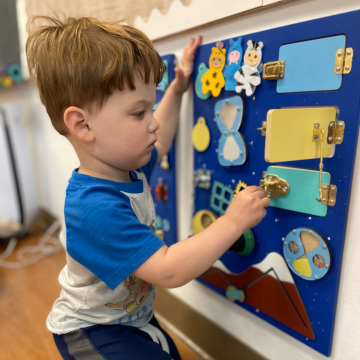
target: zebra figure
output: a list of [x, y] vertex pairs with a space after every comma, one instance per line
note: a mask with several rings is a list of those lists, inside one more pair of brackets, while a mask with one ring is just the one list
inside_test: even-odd
[[261, 64], [262, 54], [262, 49], [264, 45], [262, 42], [257, 43], [257, 42], [249, 40], [247, 43], [247, 49], [244, 56], [244, 65], [235, 73], [234, 78], [237, 81], [235, 89], [236, 93], [241, 93], [242, 90], [245, 90], [246, 95], [249, 96], [253, 95], [255, 91], [257, 86], [261, 83], [261, 79], [259, 71], [259, 65]]

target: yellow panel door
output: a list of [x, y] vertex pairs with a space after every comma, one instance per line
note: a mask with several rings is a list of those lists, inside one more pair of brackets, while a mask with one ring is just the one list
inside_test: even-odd
[[313, 132], [315, 123], [320, 124], [319, 129], [323, 128], [325, 132], [324, 134], [323, 157], [330, 157], [334, 155], [335, 145], [327, 143], [329, 122], [337, 120], [337, 109], [334, 107], [327, 107], [317, 108], [286, 108], [270, 110], [267, 115], [265, 150], [265, 161], [272, 163], [290, 161], [320, 158], [321, 140], [313, 141]]

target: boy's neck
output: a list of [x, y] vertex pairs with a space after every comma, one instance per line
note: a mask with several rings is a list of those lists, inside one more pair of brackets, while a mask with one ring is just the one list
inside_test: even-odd
[[125, 171], [117, 169], [105, 169], [108, 171], [100, 171], [92, 169], [89, 169], [82, 165], [81, 164], [78, 170], [78, 173], [88, 175], [94, 177], [108, 180], [118, 182], [132, 182], [132, 177], [131, 179], [130, 171]]

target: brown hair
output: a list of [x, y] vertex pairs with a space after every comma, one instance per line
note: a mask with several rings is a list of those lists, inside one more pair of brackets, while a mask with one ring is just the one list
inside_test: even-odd
[[47, 22], [46, 25], [39, 26], [31, 32], [26, 44], [26, 51], [29, 69], [31, 74], [36, 76], [41, 100], [45, 107], [55, 129], [62, 135], [67, 135], [67, 129], [63, 120], [63, 113], [67, 107], [74, 106], [91, 109], [94, 103], [99, 109], [115, 90], [122, 90], [126, 88], [134, 90], [134, 77], [138, 74], [148, 84], [152, 76], [156, 84], [160, 82], [164, 66], [163, 62], [150, 41], [142, 32], [128, 25], [123, 25], [118, 22], [109, 23], [88, 17], [59, 19], [43, 16], [33, 18], [31, 25], [38, 21]]

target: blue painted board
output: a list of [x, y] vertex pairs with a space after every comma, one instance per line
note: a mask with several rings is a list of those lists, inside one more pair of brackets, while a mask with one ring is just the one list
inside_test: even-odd
[[281, 46], [279, 52], [279, 60], [285, 60], [285, 74], [283, 79], [277, 81], [277, 93], [307, 92], [313, 91], [338, 90], [341, 86], [343, 74], [335, 74], [334, 67], [337, 50], [346, 48], [346, 37], [343, 35], [289, 44]]
[[[276, 175], [280, 178], [285, 180], [288, 182], [290, 190], [286, 197], [279, 197], [271, 200], [271, 206], [287, 210], [305, 213], [306, 214], [319, 216], [323, 217], [326, 216], [328, 210], [328, 206], [322, 204], [315, 199], [319, 199], [319, 171], [308, 170], [274, 166], [269, 166], [266, 173]], [[327, 172], [322, 172], [322, 184], [331, 184], [331, 175]]]
[[[268, 208], [267, 217], [253, 229], [256, 242], [252, 255], [244, 256], [228, 251], [220, 259], [231, 272], [240, 273], [252, 265], [261, 262], [269, 252], [283, 253], [283, 239], [293, 229], [301, 227], [311, 227], [319, 232], [328, 240], [333, 252], [333, 265], [326, 276], [316, 281], [307, 281], [297, 277], [293, 278], [313, 326], [316, 340], [310, 340], [245, 303], [237, 304], [308, 346], [329, 357], [331, 350], [346, 228], [359, 127], [360, 81], [360, 11], [346, 13], [245, 35], [241, 34], [244, 45], [250, 40], [264, 42], [262, 63], [266, 63], [278, 58], [280, 49], [283, 45], [342, 35], [346, 35], [346, 46], [354, 48], [354, 61], [350, 74], [343, 76], [341, 87], [336, 91], [305, 92], [282, 94], [277, 92], [277, 81], [262, 81], [252, 98], [244, 97], [245, 105], [245, 113], [241, 128], [248, 148], [248, 160], [241, 166], [224, 167], [219, 164], [217, 157], [218, 140], [221, 135], [214, 116], [214, 108], [217, 101], [235, 96], [234, 92], [223, 90], [217, 98], [212, 97], [203, 101], [194, 94], [194, 120], [202, 116], [207, 120], [211, 138], [209, 148], [202, 153], [194, 151], [194, 169], [209, 169], [212, 173], [212, 181], [217, 180], [234, 189], [239, 179], [250, 185], [258, 185], [264, 171], [270, 165], [264, 161], [264, 139], [258, 129], [266, 118], [268, 110], [286, 107], [323, 106], [337, 106], [339, 110], [339, 118], [346, 121], [343, 144], [337, 147], [335, 157], [324, 159], [324, 169], [331, 174], [331, 182], [337, 186], [337, 204], [333, 207], [329, 207], [326, 217], [314, 216], [273, 207]], [[209, 209], [209, 204], [211, 191], [196, 187], [194, 213], [202, 209]], [[292, 162], [283, 162], [281, 166], [298, 167], [317, 171], [319, 167], [319, 158]], [[194, 69], [198, 69], [200, 63], [207, 63], [214, 42], [200, 46], [195, 60]], [[208, 282], [199, 278], [199, 280], [225, 297], [226, 293]], [[223, 41], [228, 52], [229, 43], [226, 39], [217, 39]]]
[[[164, 219], [166, 225], [164, 229], [164, 241], [169, 246], [177, 242], [176, 205], [176, 177], [175, 154], [175, 139], [168, 154], [169, 170], [165, 170], [161, 168], [159, 162], [155, 167], [150, 182], [150, 186], [152, 187], [152, 191], [156, 215], [160, 217], [162, 221], [161, 224], [164, 224]], [[168, 201], [157, 201], [155, 195], [155, 189], [159, 178], [162, 178], [164, 184], [168, 185]], [[174, 64], [175, 56], [171, 54], [169, 55], [165, 55], [160, 58], [167, 61], [168, 67], [168, 85], [175, 77]], [[156, 103], [159, 103], [165, 93], [160, 88], [156, 90]]]

